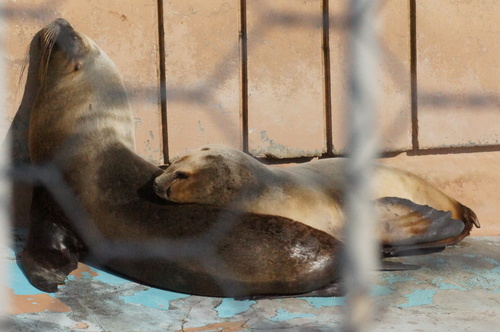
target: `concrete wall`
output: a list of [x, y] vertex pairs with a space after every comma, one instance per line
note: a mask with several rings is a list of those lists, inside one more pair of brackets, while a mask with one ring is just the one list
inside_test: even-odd
[[[79, 30], [93, 38], [114, 60], [122, 73], [134, 110], [138, 152], [152, 162], [161, 163], [206, 143], [220, 143], [243, 149], [258, 157], [282, 158], [284, 164], [302, 158], [333, 156], [346, 153], [345, 97], [347, 93], [346, 66], [349, 56], [347, 52], [347, 0], [309, 0], [299, 1], [277, 0], [206, 1], [202, 0], [149, 0], [69, 1], [11, 0], [7, 2], [7, 21], [2, 24], [7, 33], [9, 84], [6, 104], [10, 115], [2, 129], [2, 138], [8, 130], [22, 138], [26, 130], [26, 116], [17, 112], [24, 89], [24, 78], [21, 74], [30, 40], [39, 29], [57, 17], [65, 17]], [[429, 0], [384, 0], [378, 13], [381, 51], [380, 72], [379, 124], [381, 131], [381, 147], [387, 156], [383, 161], [420, 174], [477, 212], [483, 227], [472, 235], [500, 235], [500, 141], [500, 68], [499, 59], [500, 3], [496, 0], [444, 0], [437, 2]], [[15, 159], [25, 160], [28, 152], [20, 139], [15, 139]]]

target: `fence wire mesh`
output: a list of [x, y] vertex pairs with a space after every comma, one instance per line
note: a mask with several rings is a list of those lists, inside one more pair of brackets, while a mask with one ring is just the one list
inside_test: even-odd
[[[348, 113], [350, 117], [349, 142], [350, 171], [347, 175], [350, 183], [347, 199], [346, 256], [345, 276], [348, 290], [345, 326], [345, 331], [369, 331], [374, 310], [369, 292], [373, 271], [377, 269], [377, 245], [373, 236], [376, 225], [373, 221], [373, 209], [371, 197], [371, 162], [379, 152], [376, 125], [377, 71], [379, 49], [377, 41], [375, 18], [380, 4], [376, 1], [351, 0], [349, 14], [344, 17], [331, 17], [327, 6], [320, 15], [314, 16], [277, 13], [266, 13], [266, 22], [255, 29], [254, 34], [259, 35], [278, 26], [292, 29], [302, 25], [319, 25], [328, 30], [333, 27], [346, 30], [350, 37], [349, 60], [349, 92]], [[38, 167], [26, 165], [18, 165], [9, 172], [9, 158], [3, 158], [0, 163], [0, 197], [0, 229], [1, 243], [9, 246], [8, 211], [10, 210], [8, 177], [17, 181], [28, 179], [29, 185], [41, 184], [49, 190], [92, 252], [104, 262], [117, 258], [144, 257], [159, 258], [178, 257], [193, 257], [214, 249], [203, 239], [212, 237], [212, 233], [222, 237], [233, 230], [230, 223], [220, 223], [203, 236], [189, 240], [182, 240], [183, 246], [174, 241], [155, 241], [146, 243], [125, 241], [108, 241], [92, 223], [91, 219], [57, 169], [49, 165]], [[241, 136], [241, 147], [249, 152], [248, 141], [248, 77], [246, 72], [247, 58], [247, 41], [246, 30], [242, 29], [244, 42], [236, 47], [216, 65], [217, 69], [207, 81], [221, 81], [215, 85], [207, 85], [184, 89], [166, 85], [165, 79], [160, 82], [163, 122], [164, 155], [168, 162], [169, 154], [167, 133], [168, 113], [167, 100], [171, 93], [173, 100], [189, 101], [199, 105], [210, 104], [219, 85], [225, 82], [229, 74], [225, 64], [237, 54], [242, 56], [242, 123], [230, 130], [242, 131], [237, 136]], [[331, 82], [325, 84], [327, 151], [320, 157], [332, 157], [334, 145], [332, 141], [331, 112], [339, 111], [331, 109]], [[151, 95], [159, 92], [157, 88], [136, 88], [130, 91], [131, 100], [147, 94], [150, 101], [156, 101]], [[475, 106], [497, 100], [497, 96], [482, 96], [473, 100]], [[5, 64], [0, 61], [0, 93], [5, 92], [4, 72]], [[422, 99], [424, 103], [438, 104], [447, 102], [447, 96], [436, 99], [432, 97]], [[0, 309], [5, 313], [7, 295], [1, 293]], [[222, 132], [228, 129], [224, 123], [215, 123], [215, 127]], [[11, 155], [6, 152], [9, 147], [4, 144], [0, 153], [4, 157]], [[221, 219], [239, 218], [238, 214], [222, 215]], [[381, 44], [381, 54], [391, 56], [390, 52]], [[394, 70], [393, 80], [401, 79], [400, 71]], [[219, 260], [214, 251], [210, 261], [215, 262]], [[323, 74], [328, 77], [331, 68], [325, 68]], [[325, 49], [328, 58], [333, 54], [331, 49]], [[398, 123], [393, 123], [392, 129], [398, 132]], [[5, 43], [0, 32], [0, 46]], [[185, 250], [187, 241], [190, 247], [193, 251]], [[208, 264], [204, 267], [209, 270], [214, 268]], [[164, 62], [159, 68], [165, 72]], [[5, 271], [4, 266], [0, 266], [0, 271]], [[0, 94], [0, 99], [4, 100], [5, 96]], [[235, 137], [228, 133], [229, 138]]]
[[[10, 233], [10, 203], [11, 199], [10, 186], [11, 182], [7, 174], [10, 165], [9, 150], [10, 146], [8, 140], [0, 145], [0, 245], [2, 245], [0, 257], [0, 285], [6, 285], [8, 280], [9, 273], [7, 261], [5, 258], [4, 248], [8, 248], [11, 244]], [[5, 32], [4, 1], [0, 2], [0, 100], [6, 100], [6, 66], [5, 61], [7, 57], [5, 47]], [[9, 301], [9, 296], [6, 287], [0, 287], [0, 328], [4, 317], [8, 313]], [[7, 119], [7, 111], [4, 105], [0, 110], [0, 119]]]

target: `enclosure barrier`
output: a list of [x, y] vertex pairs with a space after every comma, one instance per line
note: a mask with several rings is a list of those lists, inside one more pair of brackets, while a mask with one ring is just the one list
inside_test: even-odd
[[[10, 214], [10, 187], [11, 182], [8, 176], [8, 171], [10, 163], [9, 143], [7, 138], [0, 146], [0, 245], [4, 248], [9, 248], [11, 242], [10, 235], [11, 231]], [[5, 80], [6, 76], [6, 71], [5, 64], [7, 57], [5, 50], [5, 42], [4, 27], [6, 27], [4, 13], [4, 1], [0, 1], [0, 101], [2, 101], [2, 107], [0, 107], [0, 121], [6, 121], [7, 117], [6, 103], [4, 102], [6, 98], [6, 84]], [[0, 330], [2, 325], [4, 316], [7, 315], [9, 306], [9, 296], [7, 292], [7, 287], [2, 287], [1, 285], [7, 285], [9, 281], [8, 261], [6, 259], [6, 253], [2, 251], [0, 254]], [[0, 123], [3, 127], [4, 124]]]
[[347, 175], [349, 185], [346, 197], [346, 232], [345, 236], [346, 256], [344, 272], [347, 292], [346, 299], [346, 317], [345, 330], [354, 332], [369, 331], [374, 313], [370, 292], [372, 276], [377, 266], [376, 262], [377, 245], [374, 235], [376, 228], [376, 220], [372, 200], [372, 168], [373, 162], [377, 155], [376, 116], [377, 75], [376, 71], [377, 57], [375, 14], [377, 7], [377, 1], [367, 0], [351, 0], [349, 11], [349, 92], [348, 113], [350, 117], [349, 138], [349, 164]]
[[[376, 157], [377, 147], [375, 128], [376, 82], [377, 76], [375, 71], [377, 60], [377, 51], [374, 20], [378, 1], [366, 0], [351, 0], [348, 21], [348, 30], [350, 34], [350, 94], [348, 111], [350, 116], [350, 164], [348, 176], [350, 187], [347, 197], [347, 212], [348, 220], [346, 230], [346, 265], [347, 297], [345, 331], [365, 331], [369, 330], [373, 313], [373, 302], [370, 298], [369, 291], [373, 271], [377, 269], [376, 258], [376, 243], [373, 235], [375, 227], [371, 198], [371, 161]], [[9, 164], [8, 145], [2, 144], [0, 153], [0, 244], [9, 246], [9, 208], [9, 180], [6, 175]], [[110, 255], [109, 258], [141, 253], [147, 255], [159, 254], [158, 247], [170, 247], [170, 254], [196, 255], [196, 253], [175, 252], [175, 244], [154, 243], [142, 247], [123, 244], [114, 247], [115, 253]], [[54, 186], [52, 192], [62, 200], [71, 196], [65, 189], [58, 174], [44, 174], [48, 169], [38, 169], [39, 176], [33, 177], [42, 183], [45, 178], [46, 185]], [[0, 32], [0, 100], [4, 100], [5, 83], [4, 78], [3, 30]], [[90, 228], [95, 233], [82, 235], [89, 239], [88, 243], [95, 243], [94, 249], [109, 252], [109, 248], [94, 228]], [[5, 288], [0, 288], [0, 313], [4, 315], [8, 306], [8, 299]], [[83, 232], [84, 214], [76, 213], [72, 219], [77, 227]], [[1, 278], [7, 278], [8, 274], [4, 272], [6, 260], [1, 259], [0, 264]], [[79, 210], [75, 202], [70, 200], [71, 209], [65, 209], [69, 212]], [[2, 107], [0, 115], [3, 120], [7, 118]], [[26, 168], [26, 172], [34, 171]], [[244, 143], [248, 149], [248, 142]]]

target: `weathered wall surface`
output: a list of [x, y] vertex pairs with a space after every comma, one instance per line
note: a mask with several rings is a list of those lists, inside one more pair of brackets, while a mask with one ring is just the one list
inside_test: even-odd
[[443, 1], [438, 4], [440, 10], [436, 10], [436, 2], [429, 0], [417, 2], [417, 16], [416, 20], [417, 32], [418, 103], [419, 131], [418, 139], [420, 148], [463, 147], [474, 147], [500, 144], [499, 120], [500, 116], [500, 44], [498, 43], [500, 22], [500, 3], [496, 1]]
[[[27, 151], [21, 140], [27, 129], [27, 116], [18, 110], [24, 88], [24, 79], [21, 74], [30, 41], [35, 32], [57, 17], [64, 17], [78, 29], [93, 38], [114, 60], [122, 73], [134, 112], [138, 153], [154, 163], [161, 163], [207, 143], [220, 143], [243, 149], [256, 156], [282, 158], [285, 164], [295, 158], [328, 157], [347, 152], [345, 108], [347, 89], [346, 66], [348, 62], [347, 0], [335, 1], [322, 0], [286, 1], [254, 0], [228, 1], [179, 0], [161, 1], [151, 0], [69, 1], [11, 0], [7, 2], [6, 39], [9, 84], [6, 105], [10, 116], [1, 129], [2, 139], [8, 130], [16, 135], [15, 147], [17, 160], [26, 160]], [[500, 181], [500, 45], [500, 3], [496, 0], [465, 1], [384, 0], [378, 13], [380, 30], [379, 93], [378, 112], [381, 150], [393, 156], [382, 161], [417, 172], [477, 212], [483, 227], [472, 235], [500, 235], [500, 192], [497, 188]]]

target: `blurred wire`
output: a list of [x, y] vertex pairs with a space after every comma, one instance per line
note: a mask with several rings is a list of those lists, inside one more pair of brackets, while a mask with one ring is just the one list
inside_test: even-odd
[[[10, 202], [11, 190], [10, 181], [6, 171], [10, 166], [9, 140], [7, 137], [4, 143], [0, 145], [0, 244], [2, 250], [10, 247]], [[0, 100], [5, 102], [6, 98], [5, 94], [6, 88], [5, 82], [6, 74], [5, 60], [8, 58], [5, 51], [4, 30], [6, 26], [4, 14], [4, 1], [0, 2]], [[4, 317], [7, 315], [9, 306], [9, 297], [7, 291], [8, 287], [0, 287], [0, 324], [4, 321]], [[10, 274], [8, 272], [8, 260], [3, 256], [3, 251], [0, 260], [0, 285], [6, 285], [8, 280], [6, 280]], [[0, 119], [7, 120], [6, 108], [4, 103], [0, 110]]]
[[377, 51], [375, 27], [375, 17], [377, 6], [377, 1], [367, 0], [351, 0], [349, 9], [350, 13], [349, 46], [349, 107], [348, 111], [350, 124], [349, 133], [349, 166], [347, 172], [349, 187], [346, 198], [346, 227], [345, 260], [344, 273], [347, 291], [346, 300], [346, 313], [344, 330], [349, 331], [368, 331], [371, 326], [374, 310], [374, 304], [370, 296], [370, 289], [373, 272], [376, 268], [376, 241], [374, 236], [376, 221], [375, 213], [372, 201], [372, 166], [377, 154], [377, 148], [375, 112], [377, 89]]

